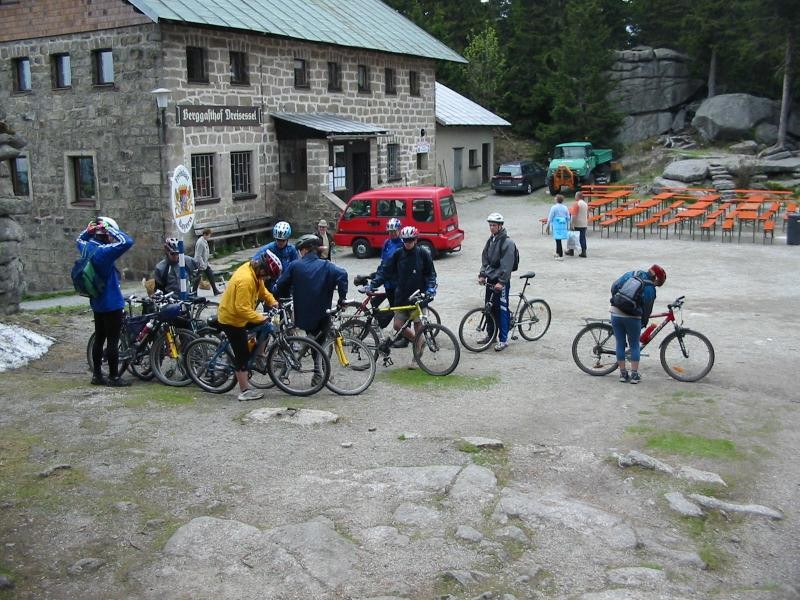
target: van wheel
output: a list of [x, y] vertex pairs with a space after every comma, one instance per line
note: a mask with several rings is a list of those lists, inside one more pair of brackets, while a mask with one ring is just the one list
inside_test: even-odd
[[372, 253], [372, 249], [367, 240], [360, 238], [353, 241], [352, 248], [354, 256], [359, 259], [365, 259], [370, 257]]
[[428, 251], [433, 259], [436, 259], [438, 254], [436, 250], [433, 245], [429, 242], [424, 240], [420, 240], [419, 240], [416, 245]]
[[533, 188], [531, 183], [527, 183], [525, 191], [526, 194], [529, 195], [533, 192]]

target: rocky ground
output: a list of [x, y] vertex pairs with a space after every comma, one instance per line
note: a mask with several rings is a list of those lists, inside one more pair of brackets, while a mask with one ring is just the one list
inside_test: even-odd
[[[797, 247], [787, 245], [779, 232], [773, 245], [589, 236], [589, 257], [553, 261], [553, 241], [541, 235], [537, 217], [545, 215], [551, 200], [541, 191], [531, 197], [489, 196], [460, 199], [459, 212], [467, 237], [463, 252], [436, 261], [441, 288], [436, 303], [445, 324], [456, 330], [464, 311], [479, 304], [481, 290], [474, 282], [489, 212], [500, 210], [521, 250], [521, 270], [537, 272], [530, 295], [547, 299], [554, 315], [550, 330], [538, 343], [515, 340], [504, 353], [463, 354], [457, 371], [447, 378], [431, 379], [408, 369], [407, 350], [395, 351], [396, 366], [383, 369], [365, 395], [345, 398], [325, 392], [304, 400], [269, 391], [263, 401], [238, 404], [233, 393], [222, 396], [140, 382], [125, 390], [90, 387], [85, 367], [85, 344], [90, 324], [88, 313], [21, 315], [14, 320], [57, 339], [48, 354], [24, 368], [0, 375], [0, 582], [0, 598], [269, 598], [280, 599], [579, 598], [583, 600], [709, 598], [764, 600], [800, 598], [797, 449], [800, 445], [795, 357], [799, 349]], [[584, 316], [604, 317], [610, 284], [620, 272], [660, 262], [669, 272], [657, 305], [686, 294], [686, 324], [708, 335], [716, 350], [716, 366], [702, 382], [684, 385], [666, 376], [655, 352], [643, 359], [641, 385], [620, 384], [614, 376], [593, 378], [577, 370], [569, 351]], [[357, 261], [347, 252], [337, 259], [352, 274], [370, 271], [376, 261]], [[260, 420], [263, 409], [289, 406], [301, 411]], [[328, 424], [300, 425], [320, 413], [334, 415]]]

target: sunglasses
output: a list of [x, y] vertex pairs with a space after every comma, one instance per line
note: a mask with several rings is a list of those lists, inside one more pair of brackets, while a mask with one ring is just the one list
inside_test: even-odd
[[402, 242], [405, 243], [413, 243], [417, 241], [417, 239], [415, 238], [402, 238]]
[[178, 256], [179, 254], [179, 252], [177, 252], [169, 251], [169, 255], [172, 256]]

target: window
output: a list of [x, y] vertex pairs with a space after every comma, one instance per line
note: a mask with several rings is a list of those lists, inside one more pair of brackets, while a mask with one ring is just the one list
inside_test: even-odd
[[231, 179], [231, 188], [233, 196], [252, 195], [251, 178], [251, 151], [238, 151], [230, 153]]
[[469, 149], [469, 168], [476, 168], [481, 166], [479, 162], [478, 163], [477, 150], [475, 149]]
[[191, 83], [208, 83], [208, 73], [206, 61], [206, 48], [186, 46], [187, 68], [187, 81]]
[[409, 91], [410, 95], [415, 96], [419, 96], [420, 94], [419, 73], [416, 71], [409, 71]]
[[328, 91], [342, 91], [342, 82], [341, 65], [337, 62], [328, 62]]
[[439, 205], [440, 209], [441, 217], [444, 220], [454, 217], [457, 213], [456, 203], [453, 196], [448, 196], [440, 199]]
[[355, 218], [366, 217], [371, 217], [371, 200], [367, 199], [368, 200], [355, 200], [350, 203], [343, 216], [344, 220], [351, 220]]
[[416, 160], [417, 166], [417, 170], [428, 170], [428, 153], [417, 153]]
[[29, 171], [28, 160], [26, 156], [22, 155], [9, 160], [13, 192], [17, 196], [28, 196], [30, 191], [29, 184]]
[[390, 68], [385, 68], [385, 94], [390, 95], [396, 95], [396, 83], [395, 70]]
[[196, 199], [200, 200], [204, 199], [208, 200], [216, 197], [214, 170], [214, 154], [193, 154], [191, 157], [191, 169], [194, 194]]
[[27, 57], [15, 58], [13, 62], [14, 70], [14, 91], [19, 92], [31, 91], [31, 80], [30, 59]]
[[377, 217], [405, 217], [405, 201], [398, 199], [390, 200], [379, 200], [377, 204]]
[[414, 199], [412, 202], [412, 218], [418, 222], [432, 222], [434, 219], [433, 204], [433, 199]]
[[51, 67], [52, 85], [54, 89], [71, 88], [71, 63], [69, 54], [55, 54], [51, 56]]
[[93, 81], [94, 85], [113, 85], [114, 81], [114, 76], [113, 55], [111, 49], [102, 49], [93, 51], [93, 62], [94, 68]]
[[68, 174], [68, 196], [72, 204], [95, 204], [97, 201], [97, 185], [95, 173], [94, 158], [93, 156], [80, 155], [68, 156], [69, 165]]
[[357, 78], [358, 92], [370, 92], [370, 74], [368, 66], [364, 65], [358, 65], [357, 70]]
[[298, 88], [309, 88], [309, 81], [307, 67], [307, 63], [305, 59], [294, 58], [294, 86]]
[[280, 188], [284, 190], [307, 190], [307, 172], [306, 139], [298, 139], [296, 140], [279, 140], [280, 182]]
[[230, 83], [236, 85], [249, 85], [249, 74], [248, 69], [247, 54], [243, 52], [230, 51], [229, 55], [230, 59]]
[[387, 144], [387, 181], [400, 180], [399, 155], [399, 144]]

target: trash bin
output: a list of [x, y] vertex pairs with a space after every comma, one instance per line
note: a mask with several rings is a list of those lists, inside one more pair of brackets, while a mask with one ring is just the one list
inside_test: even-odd
[[800, 213], [789, 213], [787, 216], [787, 245], [800, 245]]

